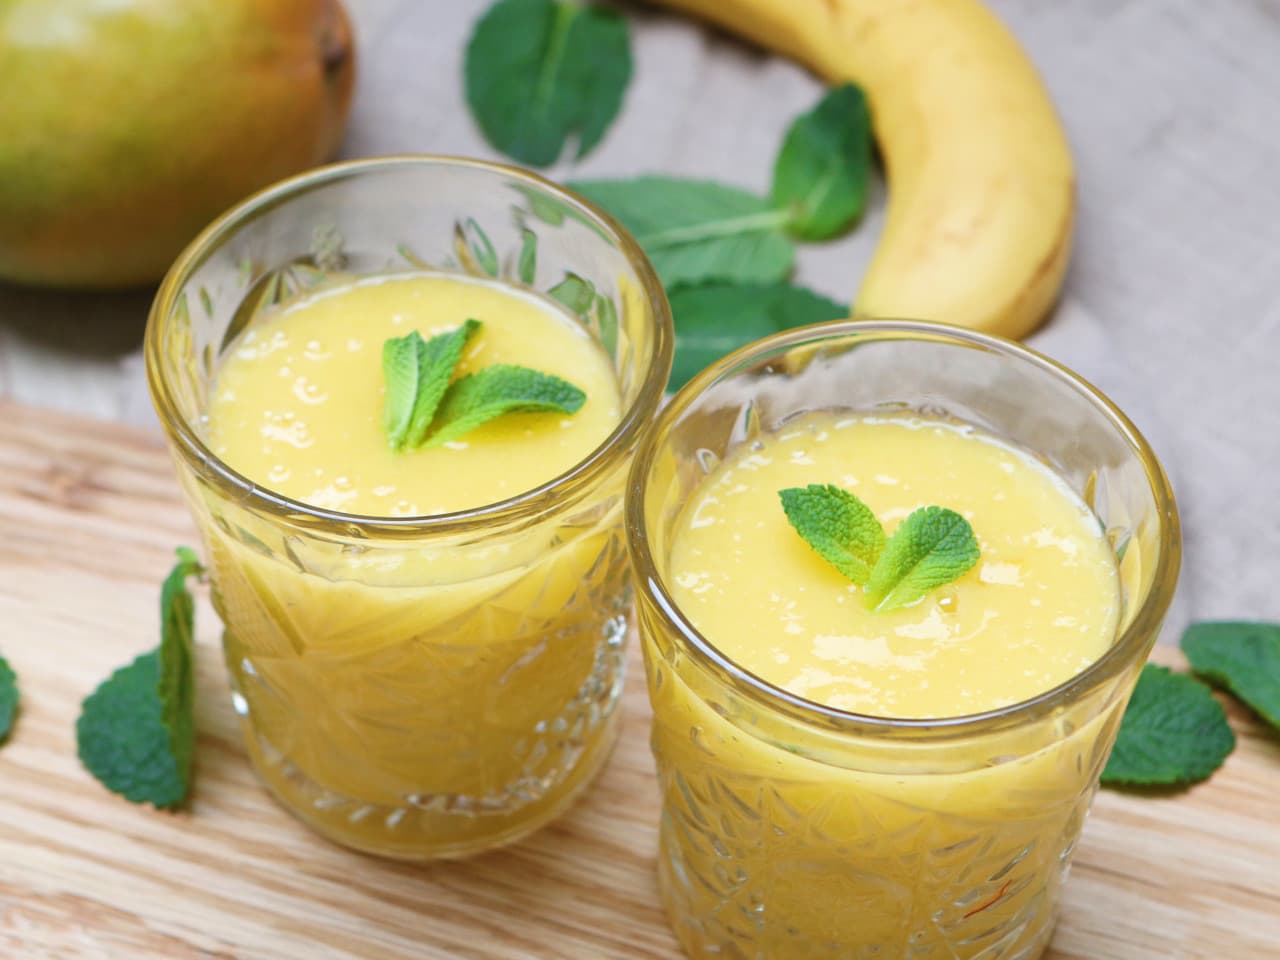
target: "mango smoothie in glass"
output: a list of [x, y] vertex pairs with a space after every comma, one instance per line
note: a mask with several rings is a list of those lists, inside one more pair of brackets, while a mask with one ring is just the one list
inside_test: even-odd
[[[1181, 552], [1177, 516], [1166, 478], [1147, 444], [1120, 412], [1088, 384], [1034, 352], [997, 338], [923, 322], [846, 322], [800, 329], [750, 345], [699, 376], [665, 409], [634, 460], [629, 488], [628, 535], [640, 590], [639, 619], [654, 716], [653, 741], [663, 798], [659, 882], [668, 916], [689, 957], [959, 960], [1031, 960], [1049, 943], [1070, 858], [1129, 695], [1172, 596]], [[918, 510], [941, 506], [967, 523], [975, 553], [929, 589], [886, 594], [849, 559], [802, 535], [780, 492], [835, 487], [860, 501], [890, 548]], [[821, 530], [850, 532], [825, 516]]]
[[[657, 279], [635, 243], [604, 215], [536, 176], [510, 168], [459, 159], [404, 156], [336, 165], [278, 185], [233, 210], [198, 238], [167, 276], [152, 311], [146, 344], [149, 381], [207, 557], [236, 710], [256, 772], [286, 808], [331, 839], [366, 852], [402, 858], [461, 856], [518, 839], [563, 812], [603, 764], [616, 737], [630, 594], [621, 526], [623, 476], [640, 432], [659, 404], [671, 360], [670, 316]], [[465, 329], [451, 385], [508, 364], [561, 380], [583, 395], [573, 408], [518, 408], [414, 447], [391, 443], [384, 345], [415, 333], [428, 343]]]

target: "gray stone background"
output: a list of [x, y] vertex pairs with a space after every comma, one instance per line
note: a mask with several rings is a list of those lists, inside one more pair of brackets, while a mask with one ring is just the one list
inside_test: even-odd
[[[1028, 342], [1089, 377], [1127, 410], [1156, 446], [1173, 478], [1185, 522], [1186, 556], [1180, 594], [1164, 636], [1172, 640], [1188, 618], [1280, 618], [1280, 477], [1280, 58], [1280, 0], [988, 0], [1031, 51], [1064, 117], [1079, 168], [1079, 223], [1074, 260], [1056, 316]], [[617, 176], [651, 171], [714, 178], [765, 191], [777, 145], [789, 119], [815, 102], [821, 87], [804, 71], [673, 14], [631, 3], [635, 73], [621, 116], [601, 146], [578, 167], [558, 166], [549, 173]], [[472, 23], [490, 0], [347, 0], [358, 33], [360, 77], [344, 157], [419, 151], [496, 157], [479, 136], [465, 108], [461, 86], [462, 52]], [[0, 397], [154, 427], [139, 350], [148, 297], [145, 293], [108, 296], [50, 294], [0, 287]], [[835, 243], [801, 246], [797, 280], [839, 300], [850, 297], [877, 240], [885, 196], [880, 188], [859, 231]]]

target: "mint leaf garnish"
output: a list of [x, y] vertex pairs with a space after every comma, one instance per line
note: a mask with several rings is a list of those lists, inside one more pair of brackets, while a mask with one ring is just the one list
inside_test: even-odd
[[150, 803], [159, 808], [175, 808], [185, 800], [189, 789], [189, 774], [182, 771], [172, 749], [170, 730], [165, 727], [162, 708], [157, 692], [160, 675], [159, 654], [154, 651], [140, 656], [129, 665], [114, 672], [84, 703], [77, 724], [77, 740], [80, 759], [89, 772], [108, 789], [135, 803]]
[[1208, 778], [1234, 749], [1236, 741], [1223, 709], [1206, 685], [1188, 675], [1175, 673], [1164, 667], [1148, 663], [1143, 669], [1123, 718], [1115, 745], [1101, 778], [1104, 784], [1142, 785], [1172, 785], [1193, 783]]
[[867, 606], [879, 612], [887, 612], [916, 602], [930, 590], [959, 578], [976, 564], [980, 555], [978, 543], [968, 522], [957, 512], [941, 507], [929, 506], [914, 511], [901, 523], [888, 540], [873, 569], [866, 590]]
[[850, 226], [863, 211], [872, 158], [872, 139], [868, 108], [861, 90], [849, 83], [830, 90], [812, 111], [797, 118], [790, 127], [775, 163], [771, 196], [773, 204], [789, 212], [788, 230], [802, 240], [818, 241], [834, 237]]
[[668, 292], [675, 328], [675, 353], [669, 389], [678, 389], [704, 368], [735, 349], [764, 336], [790, 328], [847, 316], [850, 308], [804, 288], [786, 283], [758, 284], [711, 283], [697, 286], [680, 286]]
[[395, 449], [421, 446], [468, 340], [481, 325], [477, 320], [469, 319], [456, 329], [425, 341], [416, 330], [404, 337], [386, 340], [383, 349], [383, 369], [386, 391], [384, 406], [384, 425], [390, 445]]
[[819, 555], [854, 583], [865, 585], [886, 541], [882, 526], [868, 506], [854, 494], [833, 485], [812, 484], [806, 487], [782, 489], [779, 494], [786, 516], [794, 529]]
[[634, 235], [650, 258], [665, 286], [718, 280], [744, 282], [770, 283], [784, 279], [791, 270], [794, 254], [792, 243], [782, 230], [789, 217], [788, 211], [773, 209], [768, 201], [737, 188], [714, 182], [659, 176], [644, 176], [629, 180], [576, 181], [568, 185], [608, 211]]
[[577, 413], [587, 397], [580, 388], [558, 377], [522, 367], [502, 364], [487, 367], [461, 378], [451, 385], [445, 395], [437, 416], [437, 424], [426, 442], [429, 447], [448, 442], [495, 418], [511, 412], [546, 412]]
[[464, 70], [467, 100], [477, 123], [491, 145], [520, 162], [539, 167], [550, 165], [560, 157], [571, 134], [578, 133], [577, 157], [582, 158], [598, 144], [618, 113], [632, 72], [627, 20], [615, 11], [566, 0], [499, 0], [478, 21], [467, 47]]
[[194, 746], [194, 667], [193, 634], [194, 603], [186, 587], [186, 578], [202, 571], [192, 550], [179, 548], [179, 560], [161, 588], [161, 641], [159, 647], [116, 671], [85, 700], [76, 726], [79, 757], [87, 769], [107, 788], [136, 803], [150, 803], [159, 808], [177, 808], [189, 794]]
[[6, 660], [0, 656], [0, 743], [4, 742], [8, 737], [13, 725], [20, 699], [16, 675]]
[[[469, 337], [482, 326], [478, 320], [469, 319], [457, 329], [424, 341], [416, 331], [402, 338], [390, 339], [384, 343], [383, 366], [386, 388], [384, 423], [390, 444], [397, 450], [444, 444], [492, 419], [511, 412], [548, 412], [577, 413], [587, 398], [581, 389], [556, 376], [513, 365], [494, 365], [450, 382]], [[595, 294], [586, 289], [587, 305]]]
[[1269, 623], [1231, 622], [1205, 622], [1190, 625], [1182, 636], [1181, 646], [1194, 672], [1213, 683], [1225, 688], [1245, 703], [1274, 727], [1280, 730], [1280, 625]]

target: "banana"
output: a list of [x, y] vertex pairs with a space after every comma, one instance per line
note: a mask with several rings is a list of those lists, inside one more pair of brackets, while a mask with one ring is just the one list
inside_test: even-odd
[[805, 65], [829, 82], [857, 82], [867, 96], [890, 187], [886, 225], [853, 306], [856, 315], [941, 320], [1014, 338], [1028, 334], [1041, 323], [1057, 298], [1069, 259], [1074, 223], [1074, 172], [1067, 140], [1051, 101], [1033, 65], [1005, 26], [978, 0], [654, 0], [663, 5], [696, 14]]

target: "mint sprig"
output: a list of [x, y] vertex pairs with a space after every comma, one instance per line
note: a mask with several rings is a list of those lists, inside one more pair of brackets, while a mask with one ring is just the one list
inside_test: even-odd
[[585, 391], [558, 377], [516, 365], [496, 364], [452, 381], [467, 341], [483, 326], [478, 320], [469, 319], [456, 330], [425, 340], [415, 331], [404, 337], [390, 339], [383, 344], [383, 368], [386, 391], [383, 420], [389, 443], [396, 451], [445, 444], [496, 418], [512, 412], [545, 412], [576, 413], [586, 401]]
[[4, 658], [0, 656], [0, 745], [7, 740], [12, 728], [19, 704], [20, 698], [16, 674]]
[[1101, 777], [1103, 784], [1141, 786], [1170, 786], [1190, 784], [1208, 778], [1234, 749], [1236, 738], [1228, 723], [1223, 708], [1206, 685], [1186, 674], [1175, 673], [1162, 666], [1147, 664], [1143, 669], [1122, 721], [1115, 745]]
[[498, 0], [477, 23], [466, 51], [464, 73], [467, 100], [478, 126], [492, 146], [520, 162], [543, 168], [557, 161], [573, 133], [578, 134], [576, 157], [584, 157], [598, 144], [618, 114], [632, 70], [627, 20], [614, 10], [567, 0]]
[[895, 530], [877, 561], [866, 590], [866, 605], [879, 612], [886, 612], [917, 602], [931, 590], [956, 580], [975, 566], [980, 556], [979, 546], [971, 527], [964, 517], [952, 510], [936, 506], [928, 506], [912, 512]]
[[1181, 639], [1181, 646], [1194, 672], [1214, 684], [1226, 688], [1274, 727], [1280, 731], [1280, 625], [1269, 623], [1241, 622], [1201, 622], [1188, 626]]
[[775, 162], [771, 198], [774, 206], [789, 211], [788, 230], [799, 239], [813, 241], [830, 239], [846, 230], [861, 214], [864, 208], [872, 158], [872, 139], [868, 107], [862, 91], [854, 85], [846, 84], [828, 91], [813, 110], [797, 118], [791, 125]]
[[975, 566], [980, 556], [978, 542], [968, 522], [958, 512], [932, 505], [913, 511], [887, 539], [881, 525], [869, 507], [855, 495], [834, 485], [814, 485], [802, 488], [790, 488], [779, 491], [783, 509], [792, 527], [815, 551], [850, 580], [865, 588], [865, 604], [875, 612], [888, 612], [917, 602], [931, 590], [957, 579]]
[[159, 808], [171, 809], [181, 805], [189, 794], [195, 738], [194, 715], [194, 655], [193, 642], [194, 602], [185, 581], [203, 572], [193, 550], [178, 548], [178, 561], [161, 588], [161, 640], [157, 649], [142, 655], [110, 676], [84, 702], [76, 725], [78, 752], [83, 764], [105, 787], [135, 803], [150, 803]]
[[435, 415], [468, 340], [481, 326], [477, 320], [467, 319], [461, 326], [452, 331], [424, 340], [416, 330], [404, 337], [388, 339], [383, 345], [383, 369], [386, 392], [384, 404], [384, 428], [392, 449], [420, 446]]

